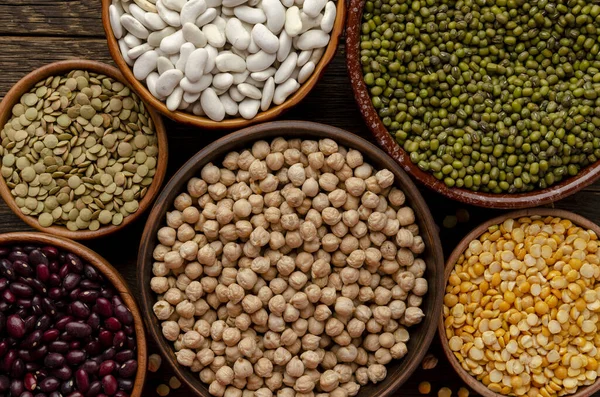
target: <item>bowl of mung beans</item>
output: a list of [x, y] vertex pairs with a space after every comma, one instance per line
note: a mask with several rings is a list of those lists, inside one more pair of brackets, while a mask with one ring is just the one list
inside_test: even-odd
[[464, 1], [457, 6], [446, 1], [353, 0], [350, 6], [347, 28], [347, 63], [356, 99], [363, 117], [379, 144], [422, 184], [452, 199], [484, 207], [521, 208], [547, 204], [573, 193], [594, 182], [600, 175], [600, 122], [597, 98], [600, 93], [600, 58], [595, 33], [600, 26], [600, 6], [584, 1], [496, 1], [488, 2]]
[[600, 227], [579, 215], [563, 210], [540, 208], [512, 212], [490, 220], [477, 227], [458, 244], [446, 263], [444, 305], [438, 328], [443, 349], [451, 364], [463, 380], [479, 394], [492, 397], [510, 396], [588, 396], [600, 389], [597, 379], [600, 340], [597, 331], [600, 307], [598, 277], [600, 273], [598, 251]]
[[386, 396], [394, 392], [418, 368], [434, 335], [441, 308], [442, 252], [435, 225], [425, 202], [406, 173], [376, 146], [346, 131], [329, 126], [303, 121], [284, 121], [258, 125], [227, 135], [198, 152], [175, 174], [155, 204], [143, 234], [138, 257], [143, 310], [149, 331], [178, 377], [199, 396], [288, 396], [324, 393], [340, 397], [357, 395]]
[[159, 191], [166, 171], [168, 151], [165, 129], [160, 116], [144, 104], [116, 68], [99, 62], [83, 60], [69, 60], [50, 64], [35, 70], [16, 83], [0, 103], [0, 152], [1, 164], [0, 194], [11, 210], [29, 225], [42, 231], [78, 240], [94, 238], [110, 234], [131, 223], [148, 208]]

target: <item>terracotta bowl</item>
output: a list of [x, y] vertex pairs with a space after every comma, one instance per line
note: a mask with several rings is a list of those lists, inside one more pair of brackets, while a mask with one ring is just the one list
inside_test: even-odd
[[[523, 217], [539, 216], [543, 217], [548, 216], [557, 217], [569, 220], [576, 225], [588, 230], [591, 230], [600, 236], [600, 227], [591, 221], [579, 215], [568, 211], [548, 208], [534, 208], [510, 212], [494, 218], [481, 224], [474, 229], [460, 241], [449, 257], [446, 263], [444, 277], [444, 293], [447, 282], [458, 259], [468, 247], [469, 243], [473, 240], [478, 239], [481, 235], [487, 231], [490, 226], [503, 223], [507, 219], [517, 219]], [[448, 339], [446, 335], [445, 330], [443, 314], [441, 313], [438, 319], [438, 332], [444, 353], [453, 368], [467, 385], [473, 389], [476, 393], [485, 397], [506, 397], [505, 395], [498, 393], [492, 391], [465, 370], [461, 365], [450, 348]], [[597, 381], [591, 385], [579, 388], [576, 393], [568, 395], [570, 397], [585, 397], [590, 396], [600, 389], [600, 380]]]
[[[158, 193], [164, 179], [167, 167], [168, 151], [166, 132], [161, 118], [152, 108], [147, 107], [155, 127], [159, 149], [156, 172], [144, 198], [140, 201], [138, 210], [133, 214], [123, 218], [123, 222], [117, 226], [112, 225], [102, 226], [96, 231], [87, 230], [71, 231], [61, 225], [53, 225], [49, 227], [42, 227], [36, 218], [22, 213], [16, 203], [4, 178], [0, 176], [0, 194], [12, 211], [30, 226], [41, 231], [77, 240], [87, 240], [109, 235], [127, 226], [137, 219], [150, 205]], [[130, 87], [120, 72], [115, 68], [103, 63], [87, 60], [67, 60], [53, 63], [44, 66], [31, 72], [15, 84], [0, 103], [0, 128], [3, 128], [12, 115], [12, 107], [18, 103], [22, 95], [26, 93], [38, 82], [50, 76], [62, 75], [74, 70], [85, 70], [106, 75]]]
[[149, 91], [145, 85], [134, 77], [131, 67], [125, 62], [122, 56], [116, 39], [111, 28], [109, 18], [109, 7], [113, 0], [102, 0], [102, 20], [107, 39], [109, 50], [113, 59], [127, 80], [131, 84], [144, 100], [162, 114], [177, 122], [193, 126], [214, 130], [235, 129], [272, 120], [299, 103], [312, 89], [324, 73], [327, 66], [334, 56], [337, 49], [339, 40], [343, 30], [346, 12], [346, 4], [344, 0], [337, 0], [337, 13], [333, 29], [330, 34], [331, 38], [326, 50], [309, 79], [292, 95], [281, 105], [273, 106], [266, 111], [261, 111], [252, 119], [248, 120], [240, 117], [236, 118], [226, 118], [222, 121], [217, 122], [206, 117], [180, 111], [173, 111], [168, 110], [165, 103], [155, 98]]
[[76, 242], [66, 238], [38, 232], [19, 232], [15, 233], [10, 233], [0, 234], [0, 246], [10, 246], [28, 244], [50, 245], [62, 250], [70, 252], [78, 256], [101, 272], [108, 282], [112, 284], [133, 316], [137, 346], [137, 358], [138, 367], [136, 375], [134, 379], [134, 386], [130, 393], [130, 397], [141, 397], [146, 376], [147, 358], [147, 346], [142, 318], [133, 294], [118, 271], [101, 256], [90, 249]]
[[171, 210], [175, 197], [186, 189], [187, 182], [191, 177], [199, 175], [201, 168], [209, 162], [219, 163], [228, 152], [250, 148], [255, 141], [262, 140], [270, 141], [276, 137], [313, 139], [328, 138], [334, 139], [338, 144], [361, 151], [368, 162], [380, 169], [386, 168], [395, 174], [395, 185], [405, 192], [407, 204], [411, 206], [415, 212], [426, 249], [422, 256], [428, 265], [426, 275], [429, 285], [429, 290], [423, 302], [422, 308], [426, 315], [422, 323], [410, 329], [411, 338], [408, 344], [408, 353], [403, 359], [394, 361], [388, 365], [388, 376], [383, 382], [362, 387], [360, 391], [361, 395], [376, 397], [388, 396], [408, 379], [420, 364], [435, 333], [436, 323], [441, 313], [443, 286], [443, 254], [436, 227], [426, 203], [409, 177], [392, 159], [371, 143], [346, 131], [322, 124], [300, 121], [282, 121], [263, 124], [238, 131], [216, 141], [194, 155], [173, 177], [157, 200], [151, 212], [142, 237], [138, 255], [139, 287], [142, 292], [142, 309], [150, 335], [154, 338], [162, 354], [180, 379], [186, 384], [199, 396], [209, 397], [207, 386], [200, 381], [198, 376], [176, 362], [172, 344], [163, 337], [160, 325], [152, 310], [156, 297], [149, 284], [152, 277], [153, 249], [158, 243], [156, 236], [158, 229], [164, 225], [166, 212]]
[[401, 165], [404, 169], [425, 186], [451, 199], [472, 205], [491, 208], [500, 208], [511, 209], [533, 207], [550, 203], [571, 195], [596, 181], [600, 178], [600, 160], [580, 171], [575, 177], [568, 178], [548, 188], [536, 190], [527, 193], [509, 194], [498, 194], [479, 192], [461, 188], [450, 188], [431, 174], [423, 171], [415, 164], [411, 162], [409, 155], [404, 151], [388, 131], [381, 121], [371, 101], [370, 96], [363, 78], [362, 67], [360, 63], [360, 38], [361, 24], [365, 0], [349, 0], [349, 8], [346, 29], [346, 55], [348, 71], [358, 106], [363, 118], [380, 146]]

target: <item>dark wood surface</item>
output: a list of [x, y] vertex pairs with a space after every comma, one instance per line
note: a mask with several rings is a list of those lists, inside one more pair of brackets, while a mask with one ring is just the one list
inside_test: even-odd
[[[21, 77], [36, 68], [53, 61], [74, 58], [85, 58], [112, 63], [104, 38], [100, 14], [100, 0], [0, 0], [0, 96], [4, 95]], [[344, 48], [341, 44], [337, 54], [320, 82], [302, 103], [285, 115], [284, 119], [302, 119], [325, 123], [345, 129], [371, 140], [370, 134], [359, 114], [346, 72]], [[502, 213], [502, 211], [477, 208], [450, 201], [431, 191], [421, 189], [424, 196], [439, 227], [445, 254], [449, 254], [462, 237], [478, 224]], [[102, 255], [122, 273], [132, 289], [136, 292], [136, 269], [137, 249], [145, 221], [143, 216], [126, 229], [115, 235], [84, 243]], [[170, 151], [167, 179], [188, 159], [207, 144], [223, 134], [178, 125], [165, 119], [169, 140]], [[418, 370], [396, 395], [403, 396], [418, 396], [417, 385], [424, 379], [432, 383], [432, 394], [445, 385], [455, 393], [463, 384], [445, 359], [436, 338], [430, 350], [440, 361], [434, 370]], [[573, 211], [600, 224], [600, 182], [570, 197], [554, 203], [554, 207]], [[0, 202], [0, 232], [27, 231], [32, 230], [14, 214], [4, 202]], [[168, 382], [171, 375], [164, 365], [158, 374], [153, 374], [148, 377], [146, 390], [143, 396], [156, 397], [155, 389], [159, 384]], [[461, 223], [451, 229], [443, 228], [443, 220], [448, 216], [454, 216], [459, 209], [466, 209], [470, 215], [469, 221]], [[172, 390], [169, 396], [180, 397], [192, 395], [187, 389]], [[149, 351], [153, 352], [153, 343], [149, 340]]]

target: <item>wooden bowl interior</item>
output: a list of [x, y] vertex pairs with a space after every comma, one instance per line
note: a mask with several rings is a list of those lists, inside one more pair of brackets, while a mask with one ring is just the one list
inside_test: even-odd
[[[161, 117], [151, 108], [145, 104], [154, 124], [157, 137], [159, 149], [156, 172], [144, 198], [140, 201], [138, 210], [132, 215], [125, 217], [119, 226], [110, 225], [101, 227], [96, 231], [87, 230], [73, 231], [68, 230], [65, 226], [55, 225], [45, 228], [40, 225], [37, 218], [23, 214], [17, 205], [4, 178], [0, 177], [0, 194], [12, 211], [30, 226], [43, 232], [77, 240], [87, 240], [111, 234], [133, 222], [137, 218], [148, 208], [158, 193], [165, 176], [168, 156], [168, 146], [165, 128]], [[2, 128], [12, 115], [12, 107], [18, 103], [22, 95], [26, 93], [36, 84], [49, 76], [62, 75], [74, 70], [85, 70], [106, 75], [129, 86], [123, 76], [116, 68], [99, 62], [86, 60], [68, 60], [52, 63], [35, 70], [24, 77], [10, 89], [0, 104], [0, 128]]]
[[[443, 296], [445, 293], [445, 287], [456, 262], [466, 249], [471, 241], [478, 238], [487, 231], [490, 226], [500, 224], [506, 220], [511, 218], [516, 219], [524, 217], [537, 216], [548, 216], [557, 217], [570, 220], [575, 224], [589, 230], [593, 230], [596, 234], [600, 235], [600, 227], [584, 217], [568, 211], [548, 208], [537, 208], [515, 211], [501, 215], [479, 225], [460, 241], [448, 259], [446, 263], [444, 275], [444, 289]], [[505, 395], [494, 392], [489, 389], [474, 377], [464, 370], [450, 348], [445, 332], [443, 313], [441, 312], [439, 317], [438, 326], [438, 332], [441, 342], [443, 351], [451, 365], [465, 383], [479, 394], [485, 397], [505, 397]], [[576, 393], [569, 395], [571, 397], [586, 397], [591, 395], [600, 389], [600, 380], [597, 380], [594, 384], [579, 388]]]
[[511, 194], [498, 194], [479, 192], [461, 188], [450, 188], [431, 174], [423, 171], [411, 161], [409, 155], [402, 149], [383, 124], [372, 104], [369, 92], [363, 78], [362, 67], [360, 60], [360, 42], [362, 14], [366, 0], [349, 0], [348, 17], [346, 28], [346, 51], [347, 65], [351, 83], [358, 106], [362, 116], [379, 145], [409, 173], [423, 185], [451, 199], [472, 205], [490, 208], [498, 208], [513, 209], [533, 207], [550, 203], [563, 198], [576, 192], [591, 184], [600, 178], [600, 160], [582, 170], [576, 176], [568, 178], [548, 188], [525, 193]]
[[343, 130], [317, 123], [294, 121], [282, 121], [269, 123], [248, 128], [226, 136], [211, 144], [191, 158], [172, 178], [157, 200], [151, 212], [143, 234], [138, 255], [138, 268], [141, 273], [139, 284], [142, 295], [142, 307], [149, 332], [156, 341], [162, 353], [179, 377], [199, 396], [208, 397], [207, 387], [191, 372], [177, 364], [171, 344], [162, 335], [160, 325], [152, 311], [152, 306], [157, 299], [149, 287], [152, 274], [153, 250], [157, 243], [156, 234], [158, 229], [163, 226], [166, 212], [170, 210], [175, 197], [185, 190], [187, 182], [192, 176], [198, 176], [202, 167], [209, 162], [218, 164], [229, 151], [247, 149], [257, 140], [270, 140], [279, 136], [290, 138], [319, 139], [326, 137], [333, 139], [341, 145], [361, 151], [368, 162], [380, 169], [385, 168], [393, 172], [396, 178], [395, 185], [405, 192], [407, 204], [414, 209], [426, 248], [425, 252], [422, 256], [428, 265], [426, 275], [429, 285], [429, 291], [424, 300], [422, 308], [426, 315], [422, 323], [410, 329], [411, 338], [408, 344], [408, 354], [402, 359], [388, 365], [388, 376], [384, 381], [376, 385], [369, 385], [361, 388], [361, 393], [374, 397], [382, 397], [388, 395], [400, 386], [420, 364], [435, 333], [436, 322], [440, 315], [443, 295], [443, 253], [436, 228], [426, 203], [409, 177], [395, 162], [379, 149], [365, 140]]
[[148, 103], [162, 114], [179, 123], [210, 129], [236, 129], [272, 120], [299, 103], [312, 89], [324, 73], [326, 67], [334, 56], [337, 49], [339, 40], [342, 33], [346, 16], [346, 4], [344, 0], [337, 0], [337, 13], [333, 28], [330, 34], [331, 38], [325, 52], [316, 66], [313, 73], [306, 82], [302, 84], [300, 88], [281, 105], [274, 106], [265, 111], [261, 111], [252, 119], [248, 120], [240, 117], [227, 119], [217, 122], [206, 117], [180, 111], [171, 111], [167, 109], [166, 104], [157, 99], [152, 95], [144, 84], [136, 79], [130, 67], [124, 60], [120, 52], [117, 40], [113, 33], [110, 23], [108, 10], [113, 0], [102, 0], [102, 19], [110, 53], [114, 61], [127, 80], [135, 89], [146, 103]]
[[10, 233], [0, 234], [0, 246], [6, 246], [24, 244], [29, 244], [50, 245], [75, 254], [100, 271], [118, 292], [126, 305], [130, 310], [133, 317], [136, 336], [138, 369], [134, 381], [134, 387], [129, 395], [132, 397], [141, 397], [146, 375], [147, 359], [147, 348], [143, 322], [141, 315], [134, 297], [125, 281], [114, 267], [107, 262], [103, 257], [90, 249], [74, 241], [61, 237], [54, 236], [49, 234], [36, 232], [18, 232]]

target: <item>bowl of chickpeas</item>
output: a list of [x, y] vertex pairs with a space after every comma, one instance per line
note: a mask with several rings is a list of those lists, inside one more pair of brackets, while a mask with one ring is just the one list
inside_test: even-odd
[[597, 328], [600, 309], [600, 285], [597, 281], [600, 274], [598, 252], [600, 227], [579, 215], [563, 210], [540, 208], [508, 213], [488, 221], [477, 227], [458, 244], [446, 263], [444, 301], [438, 327], [443, 349], [452, 366], [463, 380], [480, 395], [488, 397], [515, 396], [589, 396], [600, 389], [597, 379], [600, 340]]
[[301, 121], [283, 121], [259, 125], [230, 134], [201, 150], [174, 175], [151, 212], [141, 242], [138, 259], [141, 302], [149, 331], [179, 378], [199, 396], [235, 397], [310, 396], [324, 393], [334, 397], [356, 396], [359, 392], [374, 396], [387, 396], [399, 387], [419, 365], [433, 337], [442, 306], [443, 256], [437, 230], [426, 204], [407, 174], [389, 157], [372, 144], [348, 132], [325, 125]]

